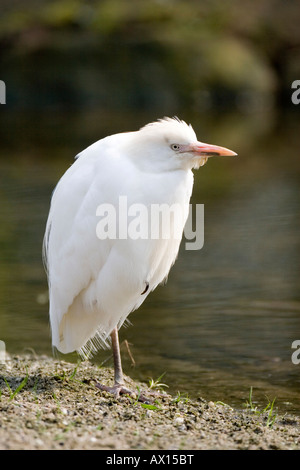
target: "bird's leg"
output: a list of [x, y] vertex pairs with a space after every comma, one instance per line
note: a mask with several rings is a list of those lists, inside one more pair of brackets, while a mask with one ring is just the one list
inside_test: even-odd
[[112, 345], [114, 364], [114, 377], [115, 385], [124, 385], [124, 380], [121, 361], [121, 356], [120, 352], [119, 339], [118, 332], [117, 328], [114, 328], [111, 334]]
[[[114, 365], [114, 385], [111, 387], [96, 383], [97, 388], [101, 389], [101, 390], [110, 392], [117, 398], [122, 394], [126, 394], [131, 396], [136, 397], [135, 393], [129, 389], [125, 387], [121, 361], [121, 357], [120, 350], [118, 332], [117, 327], [113, 329], [111, 335], [112, 345]], [[143, 396], [141, 395], [138, 397], [139, 401], [149, 401]]]
[[114, 365], [114, 383], [113, 387], [106, 386], [98, 383], [95, 385], [102, 390], [107, 391], [111, 393], [117, 397], [121, 394], [124, 393], [132, 395], [132, 392], [124, 387], [124, 381], [121, 360], [121, 356], [120, 351], [119, 340], [117, 327], [112, 330], [111, 336], [112, 346]]

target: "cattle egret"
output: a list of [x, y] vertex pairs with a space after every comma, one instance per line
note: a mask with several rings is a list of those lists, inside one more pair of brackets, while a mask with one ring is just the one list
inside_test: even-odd
[[[118, 331], [130, 313], [138, 308], [155, 287], [165, 280], [177, 256], [189, 208], [189, 203], [193, 185], [193, 175], [192, 170], [204, 165], [209, 157], [217, 155], [224, 156], [237, 154], [226, 148], [198, 142], [192, 126], [176, 118], [164, 118], [147, 125], [137, 131], [115, 134], [99, 140], [80, 153], [71, 167], [67, 170], [58, 183], [53, 194], [44, 238], [43, 251], [49, 286], [50, 320], [53, 346], [63, 353], [78, 351], [81, 356], [88, 357], [100, 348], [109, 344], [111, 338], [114, 361], [114, 385], [110, 387], [98, 384], [101, 389], [111, 392], [117, 397], [123, 393], [132, 393], [124, 385], [118, 337]], [[169, 236], [130, 236], [129, 229], [130, 217], [126, 217], [119, 206], [121, 197], [125, 199], [131, 215], [136, 214], [137, 207], [150, 211], [152, 204], [177, 205], [182, 208], [182, 216], [179, 223], [169, 218]], [[99, 214], [108, 216], [110, 207], [115, 209], [113, 220], [106, 219], [106, 237], [99, 234]], [[116, 227], [108, 228], [108, 222], [116, 223]]]

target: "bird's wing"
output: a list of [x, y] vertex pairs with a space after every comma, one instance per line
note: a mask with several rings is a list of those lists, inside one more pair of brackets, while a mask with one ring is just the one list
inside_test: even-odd
[[53, 345], [63, 352], [69, 352], [76, 349], [82, 349], [87, 341], [97, 333], [102, 342], [116, 325], [123, 322], [136, 303], [136, 297], [144, 290], [145, 264], [139, 262], [142, 273], [137, 272], [137, 268], [130, 269], [134, 276], [128, 275], [130, 259], [133, 265], [132, 253], [136, 253], [135, 247], [124, 240], [98, 239], [96, 229], [99, 220], [96, 214], [98, 205], [105, 203], [117, 206], [119, 193], [126, 195], [138, 179], [133, 168], [123, 155], [118, 154], [118, 141], [124, 138], [121, 134], [98, 142], [82, 152], [75, 162], [66, 172], [58, 183], [53, 194], [44, 240], [44, 256], [49, 285], [50, 317]]
[[52, 330], [53, 344], [58, 347], [60, 343], [60, 327], [63, 317], [83, 289], [87, 288], [91, 281], [97, 277], [108, 257], [111, 247], [110, 240], [101, 240], [101, 246], [96, 234], [96, 211], [97, 205], [109, 199], [108, 185], [114, 163], [110, 161], [109, 146], [105, 138], [85, 150], [63, 176], [58, 183], [53, 194], [44, 239], [44, 257], [49, 283], [50, 317]]

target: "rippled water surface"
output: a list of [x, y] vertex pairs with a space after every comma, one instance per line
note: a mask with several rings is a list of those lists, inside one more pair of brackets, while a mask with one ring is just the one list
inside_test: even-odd
[[[182, 243], [179, 257], [170, 274], [167, 285], [158, 288], [130, 318], [132, 326], [121, 330], [121, 339], [129, 342], [136, 365], [132, 366], [124, 344], [122, 348], [125, 373], [140, 379], [156, 378], [165, 373], [162, 379], [174, 393], [179, 391], [193, 397], [198, 395], [241, 407], [253, 386], [253, 400], [263, 405], [274, 398], [280, 410], [299, 414], [300, 365], [292, 364], [292, 342], [300, 338], [300, 178], [299, 147], [296, 128], [293, 117], [278, 128], [272, 124], [261, 128], [253, 119], [241, 126], [241, 117], [235, 116], [219, 124], [217, 132], [213, 119], [203, 127], [206, 135], [198, 138], [234, 148], [239, 154], [239, 159], [214, 159], [196, 173], [193, 203], [205, 203], [205, 242], [202, 251], [187, 251]], [[19, 141], [10, 146], [7, 141], [0, 158], [0, 245], [1, 253], [0, 276], [0, 339], [4, 339], [8, 352], [19, 353], [29, 348], [38, 353], [52, 354], [48, 320], [47, 285], [41, 258], [41, 246], [51, 193], [57, 180], [72, 162], [73, 155], [105, 133], [122, 129], [121, 122], [98, 130], [93, 116], [79, 116], [75, 122], [64, 116], [55, 127], [54, 118], [42, 123], [36, 118], [36, 131], [30, 124], [31, 134], [26, 132], [26, 120], [18, 122], [16, 129], [23, 129]], [[99, 363], [112, 364], [109, 351], [102, 351], [94, 359]], [[89, 132], [76, 132], [91, 123]], [[11, 116], [10, 132], [14, 132], [14, 120]], [[194, 125], [198, 133], [201, 126]]]

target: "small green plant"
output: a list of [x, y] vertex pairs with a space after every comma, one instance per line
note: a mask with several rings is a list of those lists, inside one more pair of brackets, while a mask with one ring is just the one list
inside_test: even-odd
[[10, 401], [14, 399], [17, 394], [24, 388], [27, 383], [28, 379], [28, 370], [27, 373], [23, 380], [21, 382], [15, 390], [13, 391], [8, 382], [3, 376], [3, 378], [9, 390], [10, 395], [9, 399]]
[[266, 413], [267, 413], [267, 417], [266, 426], [268, 427], [272, 427], [275, 421], [277, 415], [274, 411], [274, 406], [276, 398], [274, 398], [271, 402], [270, 399], [268, 403], [266, 406], [263, 410], [259, 410], [257, 406], [253, 403], [252, 397], [253, 393], [253, 389], [254, 388], [250, 387], [249, 396], [249, 400], [245, 402], [247, 403], [245, 405], [247, 409], [248, 409], [252, 412], [258, 415], [262, 415]]
[[158, 404], [153, 404], [141, 403], [141, 407], [148, 410], [157, 410], [161, 409], [161, 406], [158, 406]]
[[178, 391], [176, 396], [172, 401], [172, 403], [180, 403], [178, 402], [188, 403], [189, 400], [188, 393], [182, 393], [179, 391]]
[[58, 411], [60, 412], [61, 410], [61, 405], [59, 400], [54, 392], [53, 392], [52, 396], [56, 403]]
[[216, 401], [215, 403], [222, 406], [226, 407], [232, 410], [234, 409], [229, 405], [228, 404], [221, 401]]
[[79, 366], [79, 362], [78, 362], [73, 371], [70, 375], [69, 378], [70, 380], [74, 379], [77, 372], [78, 366]]
[[[137, 404], [139, 402], [139, 398], [140, 398], [142, 392], [141, 391], [140, 387], [137, 384], [137, 393], [138, 391], [136, 399], [133, 400], [133, 404]], [[132, 398], [129, 395], [127, 396], [130, 398]]]
[[[132, 402], [134, 405], [138, 405], [138, 404], [145, 409], [154, 410], [160, 409], [159, 403], [156, 399], [155, 402], [157, 404], [145, 403], [140, 403], [139, 400], [141, 396], [142, 392], [139, 386], [137, 384], [137, 396], [136, 398], [132, 400]], [[127, 397], [131, 398], [130, 396]]]
[[164, 387], [168, 388], [168, 385], [160, 382], [160, 381], [165, 374], [165, 372], [159, 376], [157, 380], [152, 380], [154, 379], [150, 378], [149, 383], [149, 388], [152, 389], [159, 389]]
[[68, 376], [65, 370], [64, 372], [64, 369], [62, 375], [56, 374], [55, 377], [56, 378], [62, 381], [74, 380], [78, 380], [75, 378], [80, 361], [79, 361], [73, 370]]
[[245, 403], [246, 408], [250, 409], [250, 411], [255, 413], [259, 413], [256, 406], [254, 404], [252, 400], [253, 389], [251, 385], [249, 393], [249, 401], [246, 401], [246, 405]]
[[39, 381], [38, 376], [35, 380], [32, 391], [36, 402], [38, 403], [38, 397], [37, 393], [38, 379]]
[[276, 399], [275, 397], [271, 403], [270, 400], [266, 407], [263, 411], [266, 412], [268, 411], [268, 414], [266, 426], [268, 427], [272, 427], [274, 423], [277, 416], [277, 415], [275, 412], [273, 415], [274, 404]]

